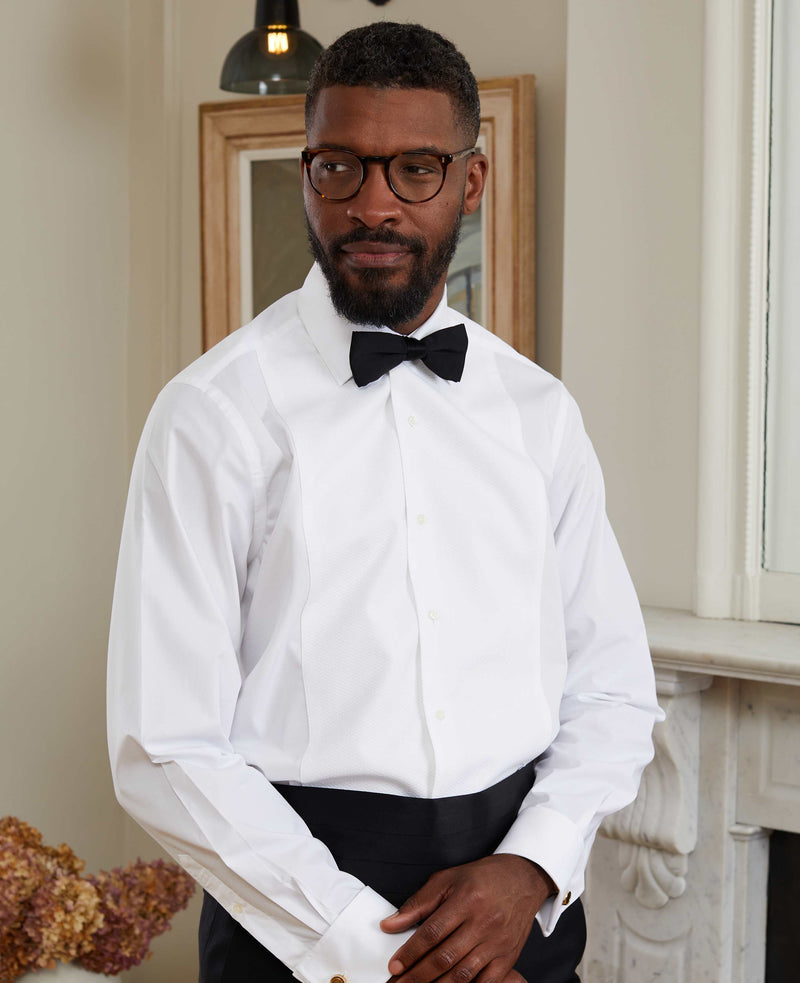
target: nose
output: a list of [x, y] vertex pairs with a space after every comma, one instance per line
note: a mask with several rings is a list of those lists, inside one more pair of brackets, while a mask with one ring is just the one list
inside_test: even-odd
[[357, 195], [348, 202], [347, 215], [356, 223], [372, 228], [398, 220], [401, 216], [402, 203], [391, 190], [383, 164], [375, 161], [367, 162], [364, 181]]

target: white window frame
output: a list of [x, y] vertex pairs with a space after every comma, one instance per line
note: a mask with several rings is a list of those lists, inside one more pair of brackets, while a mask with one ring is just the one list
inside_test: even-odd
[[705, 0], [705, 77], [701, 300], [700, 393], [698, 488], [698, 540], [695, 593], [695, 613], [704, 617], [800, 622], [800, 575], [771, 573], [762, 569], [763, 535], [764, 440], [769, 189], [769, 154], [772, 0]]

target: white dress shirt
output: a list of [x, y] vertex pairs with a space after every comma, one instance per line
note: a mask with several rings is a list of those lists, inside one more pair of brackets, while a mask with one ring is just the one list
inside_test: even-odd
[[[652, 755], [651, 729], [659, 715], [648, 648], [637, 600], [605, 514], [602, 476], [574, 402], [559, 382], [472, 321], [463, 380], [442, 381], [419, 362], [406, 362], [363, 389], [355, 387], [347, 360], [352, 326], [333, 312], [323, 274], [315, 266], [302, 289], [282, 299], [183, 371], [160, 394], [147, 422], [135, 461], [123, 533], [111, 627], [108, 737], [117, 793], [124, 806], [244, 927], [307, 983], [325, 983], [336, 973], [355, 983], [384, 983], [389, 957], [407, 936], [381, 933], [377, 923], [394, 909], [375, 892], [336, 867], [329, 852], [269, 783], [277, 781], [437, 798], [482, 790], [538, 758], [536, 781], [498, 852], [518, 853], [542, 865], [560, 889], [537, 916], [546, 934], [582, 888], [588, 853], [601, 818], [633, 800], [642, 769]], [[466, 320], [445, 299], [415, 336]]]

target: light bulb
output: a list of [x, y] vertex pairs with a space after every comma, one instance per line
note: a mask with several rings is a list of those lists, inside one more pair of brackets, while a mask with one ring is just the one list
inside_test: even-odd
[[288, 36], [286, 32], [286, 25], [270, 25], [268, 29], [267, 40], [267, 45], [269, 54], [274, 55], [282, 55], [287, 53], [289, 48], [289, 43]]

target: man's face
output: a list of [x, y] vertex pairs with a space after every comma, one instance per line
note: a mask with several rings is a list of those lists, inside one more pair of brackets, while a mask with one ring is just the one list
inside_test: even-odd
[[[427, 203], [408, 203], [397, 198], [388, 185], [382, 163], [369, 163], [363, 185], [354, 198], [339, 202], [321, 198], [304, 178], [304, 197], [311, 248], [328, 281], [334, 306], [341, 315], [355, 323], [384, 324], [404, 333], [414, 330], [433, 313], [443, 294], [447, 271], [457, 244], [462, 214], [474, 213], [480, 202], [486, 177], [486, 160], [481, 154], [450, 163], [441, 192]], [[467, 148], [469, 140], [457, 123], [449, 95], [434, 91], [335, 86], [321, 90], [307, 136], [309, 148], [345, 149], [362, 156], [386, 156], [409, 151], [451, 154]]]

